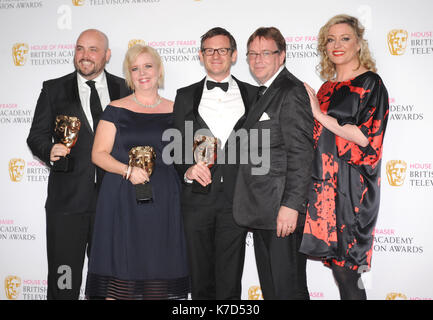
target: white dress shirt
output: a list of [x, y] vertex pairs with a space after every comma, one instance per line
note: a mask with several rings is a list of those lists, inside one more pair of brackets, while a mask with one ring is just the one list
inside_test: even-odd
[[[235, 125], [245, 112], [245, 109], [241, 94], [237, 82], [230, 76], [220, 82], [228, 82], [229, 86], [227, 92], [224, 92], [221, 88], [216, 87], [211, 90], [208, 90], [205, 82], [204, 88], [200, 104], [198, 110], [200, 115], [206, 123], [214, 136], [221, 140], [221, 148], [223, 148]], [[208, 76], [207, 75], [206, 80], [215, 81]]]
[[[227, 92], [224, 92], [221, 88], [216, 87], [211, 90], [207, 90], [206, 81], [208, 80], [217, 82], [208, 76], [206, 77], [202, 96], [198, 109], [200, 115], [207, 125], [214, 136], [220, 139], [221, 143], [221, 148], [223, 148], [235, 125], [245, 112], [245, 108], [240, 91], [237, 83], [230, 75], [221, 82], [228, 82], [229, 86]], [[193, 181], [186, 178], [186, 172], [183, 179], [187, 183], [192, 183]], [[223, 177], [221, 177], [221, 182], [223, 181]]]
[[[90, 104], [90, 100], [91, 88], [86, 84], [87, 80], [78, 73], [77, 74], [77, 78], [79, 95], [82, 107], [87, 119], [90, 126], [95, 132], [95, 128], [93, 128], [93, 118], [91, 113]], [[109, 94], [107, 82], [105, 72], [102, 73], [92, 80], [95, 81], [95, 87], [98, 93], [100, 99], [102, 110], [105, 110], [105, 107], [109, 104], [111, 100]], [[96, 169], [95, 171], [95, 183], [96, 181]]]
[[[77, 74], [78, 90], [82, 107], [90, 126], [93, 127], [93, 120], [90, 107], [90, 99], [91, 89], [86, 83], [87, 80], [78, 73]], [[100, 73], [96, 78], [92, 80], [95, 81], [95, 87], [98, 92], [102, 108], [102, 110], [105, 110], [105, 107], [110, 103], [110, 99], [106, 77], [105, 72]]]

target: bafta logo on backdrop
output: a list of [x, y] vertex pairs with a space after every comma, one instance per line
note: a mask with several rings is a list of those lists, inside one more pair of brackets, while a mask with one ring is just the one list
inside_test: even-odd
[[24, 66], [26, 63], [29, 50], [29, 48], [28, 44], [24, 43], [15, 43], [12, 48], [12, 55], [15, 66]]
[[405, 294], [392, 292], [387, 294], [385, 300], [407, 300], [407, 296]]
[[7, 299], [12, 300], [17, 300], [19, 295], [22, 282], [20, 277], [10, 275], [5, 278], [4, 287], [5, 285], [5, 291]]
[[128, 49], [137, 44], [145, 45], [145, 41], [140, 39], [131, 39], [128, 43]]
[[18, 158], [14, 158], [9, 161], [9, 174], [11, 181], [16, 182], [20, 182], [22, 179], [24, 175], [25, 161], [22, 159]]
[[386, 172], [388, 181], [391, 186], [402, 186], [406, 177], [407, 165], [405, 161], [401, 160], [391, 160], [386, 163]]
[[392, 55], [403, 55], [405, 52], [407, 44], [408, 38], [408, 33], [406, 30], [400, 29], [392, 29], [388, 34], [387, 38], [388, 46], [389, 50]]
[[83, 6], [85, 1], [86, 0], [72, 0], [72, 4], [75, 6]]

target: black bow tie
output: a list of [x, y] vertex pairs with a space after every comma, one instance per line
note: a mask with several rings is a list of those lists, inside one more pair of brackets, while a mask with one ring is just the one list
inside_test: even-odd
[[208, 80], [206, 83], [207, 88], [208, 90], [212, 90], [213, 88], [217, 87], [221, 88], [224, 92], [227, 92], [229, 86], [228, 82], [220, 83], [221, 82], [216, 82]]

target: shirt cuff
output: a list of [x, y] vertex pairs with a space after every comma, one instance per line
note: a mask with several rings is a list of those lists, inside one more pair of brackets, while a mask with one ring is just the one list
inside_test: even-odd
[[192, 184], [193, 182], [193, 180], [189, 180], [186, 176], [186, 172], [184, 175], [184, 182], [188, 184]]

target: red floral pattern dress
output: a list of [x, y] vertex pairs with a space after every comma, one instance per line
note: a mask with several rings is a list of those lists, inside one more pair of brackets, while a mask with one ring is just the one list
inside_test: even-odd
[[337, 119], [339, 125], [350, 124], [357, 125], [368, 139], [369, 145], [363, 147], [337, 136], [316, 121], [314, 130], [315, 148], [315, 159], [313, 165], [313, 181], [307, 213], [302, 244], [300, 251], [310, 256], [321, 257], [326, 265], [332, 263], [355, 270], [360, 266], [371, 266], [371, 260], [375, 226], [379, 209], [381, 162], [384, 135], [389, 111], [387, 91], [380, 77], [375, 73], [368, 71], [351, 80], [340, 82], [324, 82], [317, 95], [323, 112]]

